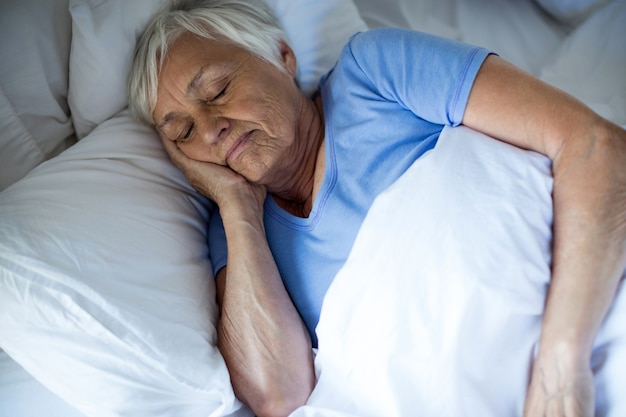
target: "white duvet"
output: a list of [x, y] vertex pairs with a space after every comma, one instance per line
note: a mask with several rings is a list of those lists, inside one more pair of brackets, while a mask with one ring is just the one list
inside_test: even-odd
[[[507, 145], [464, 127], [445, 128], [436, 147], [417, 162], [388, 190], [378, 197], [367, 216], [349, 258], [327, 293], [318, 328], [319, 350], [315, 363], [319, 381], [307, 405], [292, 416], [521, 416], [532, 360], [540, 332], [541, 316], [550, 275], [550, 247], [552, 211], [550, 162], [545, 157]], [[597, 415], [626, 416], [626, 372], [626, 301], [621, 290], [598, 337], [593, 357], [597, 394]]]

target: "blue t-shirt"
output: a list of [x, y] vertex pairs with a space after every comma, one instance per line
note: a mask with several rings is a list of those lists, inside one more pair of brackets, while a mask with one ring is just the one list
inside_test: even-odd
[[[479, 68], [489, 52], [484, 49], [410, 30], [385, 28], [356, 34], [344, 48], [336, 65], [319, 83], [323, 104], [325, 127], [325, 176], [308, 218], [299, 218], [288, 213], [277, 205], [270, 195], [264, 205], [264, 220], [268, 242], [288, 292], [310, 332], [314, 346], [318, 346], [315, 331], [325, 293], [339, 270], [346, 261], [364, 217], [376, 197], [396, 180], [424, 153], [433, 148], [444, 125], [457, 125], [461, 123], [471, 87]], [[221, 220], [216, 216], [212, 220], [209, 232], [211, 258], [216, 272], [226, 264], [226, 246]]]

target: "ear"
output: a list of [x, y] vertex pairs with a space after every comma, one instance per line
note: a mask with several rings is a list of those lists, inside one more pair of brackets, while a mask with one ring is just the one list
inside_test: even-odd
[[288, 44], [284, 40], [280, 40], [279, 45], [281, 56], [283, 66], [292, 77], [295, 77], [296, 73], [297, 65], [297, 60], [294, 52]]

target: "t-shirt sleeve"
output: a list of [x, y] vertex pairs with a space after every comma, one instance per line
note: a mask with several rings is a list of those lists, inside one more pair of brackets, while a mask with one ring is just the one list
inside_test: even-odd
[[214, 276], [217, 276], [217, 272], [227, 264], [227, 246], [226, 237], [222, 220], [218, 210], [216, 208], [211, 214], [209, 222], [208, 237], [209, 255], [213, 268]]
[[490, 52], [486, 49], [429, 34], [406, 29], [390, 28], [382, 28], [356, 34], [350, 41], [343, 52], [343, 58], [354, 63], [354, 76], [370, 86], [382, 99], [397, 101], [403, 108], [411, 111], [419, 117], [432, 123], [455, 126], [461, 123], [472, 85], [480, 67]]

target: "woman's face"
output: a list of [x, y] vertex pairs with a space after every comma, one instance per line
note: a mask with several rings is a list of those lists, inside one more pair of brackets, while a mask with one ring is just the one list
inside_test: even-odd
[[292, 50], [282, 43], [282, 62], [286, 71], [281, 71], [273, 65], [252, 55], [244, 49], [225, 42], [203, 39], [186, 33], [174, 42], [169, 51], [158, 77], [157, 101], [153, 116], [154, 123], [160, 135], [167, 140], [175, 141], [182, 152], [192, 159], [227, 166], [252, 182], [267, 183], [281, 168], [296, 139], [302, 95], [294, 81], [296, 62]]

